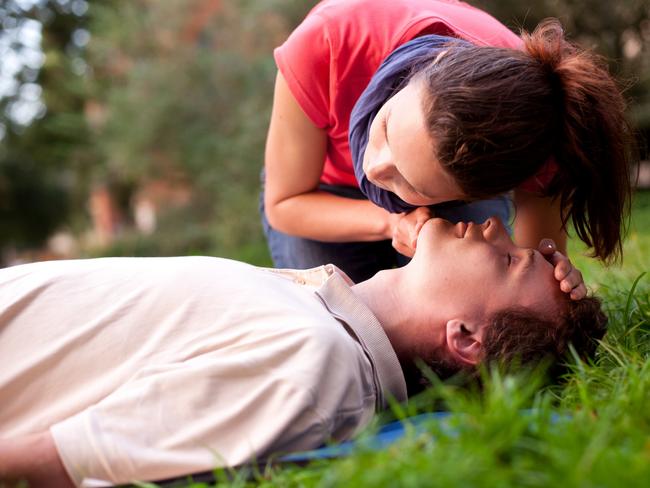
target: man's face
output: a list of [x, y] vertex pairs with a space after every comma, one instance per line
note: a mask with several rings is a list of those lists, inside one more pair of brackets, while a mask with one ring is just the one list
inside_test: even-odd
[[514, 307], [523, 307], [548, 318], [560, 313], [563, 301], [562, 293], [553, 275], [553, 267], [538, 251], [515, 246], [499, 219], [491, 218], [482, 225], [461, 223], [453, 224], [441, 219], [432, 219], [423, 226], [418, 239], [416, 253], [410, 265], [413, 274], [412, 287], [422, 301], [428, 295], [432, 306], [440, 306], [464, 314], [468, 317], [480, 317], [487, 318], [500, 311]]

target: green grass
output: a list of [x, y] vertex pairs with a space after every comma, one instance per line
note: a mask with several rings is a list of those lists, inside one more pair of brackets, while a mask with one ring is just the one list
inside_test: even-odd
[[[650, 486], [650, 275], [640, 276], [650, 269], [650, 193], [635, 196], [630, 232], [625, 244], [625, 260], [622, 266], [607, 268], [581, 255], [583, 248], [574, 241], [569, 248], [572, 259], [582, 270], [588, 284], [603, 297], [610, 320], [610, 329], [593, 364], [576, 363], [563, 386], [540, 388], [535, 376], [504, 376], [494, 373], [488, 378], [483, 392], [468, 391], [449, 384], [432, 387], [408, 407], [406, 415], [443, 408], [454, 412], [449, 429], [433, 423], [425, 434], [411, 434], [388, 449], [378, 452], [360, 450], [348, 458], [299, 467], [267, 468], [252, 479], [224, 479], [215, 486], [278, 486], [301, 487], [373, 486], [576, 487]], [[207, 486], [188, 483], [192, 487]]]
[[629, 287], [639, 274], [650, 270], [650, 191], [636, 193], [633, 199], [632, 217], [627, 237], [624, 243], [624, 260], [622, 265], [607, 267], [602, 266], [586, 255], [585, 247], [575, 239], [571, 240], [569, 244], [569, 253], [574, 264], [582, 271], [586, 281], [594, 290], [600, 292], [601, 287], [608, 287], [612, 285]]

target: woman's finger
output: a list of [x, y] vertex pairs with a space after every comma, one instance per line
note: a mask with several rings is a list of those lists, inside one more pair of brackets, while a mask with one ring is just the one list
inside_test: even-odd
[[552, 239], [546, 238], [541, 240], [538, 246], [538, 251], [546, 257], [551, 256], [556, 252], [557, 252], [557, 248], [555, 243]]
[[572, 290], [571, 290], [570, 294], [570, 298], [573, 300], [580, 300], [585, 297], [586, 297], [587, 293], [587, 289], [584, 283], [580, 283], [579, 285]]
[[[554, 274], [555, 278], [559, 281], [565, 280], [570, 274], [574, 268], [573, 267], [569, 259], [565, 256], [558, 252], [553, 254]], [[555, 256], [557, 253], [560, 257]]]
[[561, 288], [565, 291], [570, 292], [581, 284], [583, 283], [583, 278], [581, 273], [577, 268], [572, 267], [570, 271], [561, 281]]
[[414, 247], [407, 245], [398, 239], [399, 238], [394, 237], [392, 241], [392, 245], [395, 250], [401, 254], [407, 257], [413, 257], [415, 251]]
[[407, 214], [401, 214], [398, 221], [393, 230], [392, 243], [393, 247], [399, 252], [405, 256], [412, 257], [415, 251], [417, 244], [417, 239], [420, 231], [425, 222], [431, 218], [431, 211], [425, 207], [420, 207]]
[[554, 265], [554, 276], [560, 283], [560, 289], [564, 292], [570, 294], [570, 298], [574, 300], [579, 300], [583, 298], [587, 295], [587, 291], [582, 274], [578, 269], [574, 267], [568, 257], [558, 251], [553, 239], [542, 239], [538, 246], [538, 250], [550, 263]]
[[425, 222], [427, 222], [432, 216], [431, 210], [427, 207], [419, 207], [405, 218], [409, 226], [411, 246], [414, 250], [417, 245], [417, 239], [420, 231]]

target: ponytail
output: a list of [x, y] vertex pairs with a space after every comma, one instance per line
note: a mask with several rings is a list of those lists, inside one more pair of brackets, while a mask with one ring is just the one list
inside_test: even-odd
[[541, 23], [532, 34], [522, 33], [525, 51], [536, 60], [547, 74], [550, 85], [556, 93], [557, 107], [557, 120], [559, 131], [553, 156], [557, 162], [558, 170], [546, 193], [560, 198], [564, 225], [570, 218], [579, 238], [593, 248], [593, 255], [607, 261], [614, 260], [622, 256], [622, 241], [626, 228], [631, 196], [630, 169], [634, 146], [631, 128], [625, 117], [626, 103], [615, 81], [605, 68], [603, 59], [590, 52], [582, 50], [565, 40], [562, 27], [557, 20], [550, 19]]
[[467, 43], [451, 42], [444, 56], [430, 60], [414, 75], [413, 80], [424, 83], [425, 91], [423, 106], [436, 157], [468, 197], [477, 199], [491, 197], [518, 187], [546, 167], [549, 161], [555, 161], [557, 170], [544, 190], [544, 196], [560, 198], [563, 226], [571, 221], [580, 239], [593, 249], [593, 255], [605, 261], [614, 260], [622, 256], [622, 241], [628, 221], [631, 191], [629, 170], [635, 153], [631, 128], [625, 118], [626, 104], [619, 88], [599, 57], [568, 42], [558, 20], [543, 21], [532, 34], [522, 33], [524, 51], [492, 47], [479, 47]]

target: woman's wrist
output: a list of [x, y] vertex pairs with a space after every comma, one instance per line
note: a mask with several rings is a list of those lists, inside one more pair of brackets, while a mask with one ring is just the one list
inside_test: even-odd
[[393, 239], [395, 234], [395, 230], [398, 224], [400, 219], [402, 218], [403, 214], [392, 213], [385, 211], [387, 215], [385, 225], [384, 231], [384, 235], [385, 239]]

